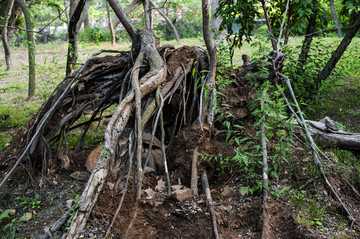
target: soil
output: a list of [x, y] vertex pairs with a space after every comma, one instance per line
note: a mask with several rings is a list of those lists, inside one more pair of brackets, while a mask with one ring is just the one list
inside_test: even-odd
[[[195, 147], [199, 149], [198, 175], [207, 170], [220, 238], [261, 238], [263, 205], [261, 193], [250, 194], [239, 189], [239, 180], [242, 176], [235, 164], [221, 171], [221, 158], [210, 160], [203, 160], [204, 156], [232, 157], [235, 153], [232, 145], [225, 141], [226, 133], [221, 127], [222, 120], [215, 123], [215, 130], [211, 130], [206, 124], [202, 131], [196, 123], [183, 126], [172, 140], [167, 136], [167, 156], [171, 185], [180, 185], [190, 188], [192, 158]], [[158, 169], [145, 175], [142, 197], [137, 203], [134, 199], [132, 179], [120, 212], [111, 231], [113, 238], [214, 238], [211, 219], [206, 203], [204, 192], [201, 188], [199, 197], [192, 196], [180, 201], [173, 195], [167, 196], [164, 189], [159, 188], [159, 182], [165, 181], [163, 169]], [[28, 212], [33, 213], [33, 219], [26, 222], [16, 221], [16, 238], [42, 238], [45, 227], [49, 227], [71, 207], [71, 203], [77, 200], [89, 176], [86, 171], [85, 164], [88, 156], [94, 148], [84, 148], [79, 151], [69, 149], [70, 168], [64, 169], [56, 168], [46, 176], [38, 172], [29, 172], [19, 167], [16, 173], [0, 193], [0, 209], [15, 209], [16, 219]], [[305, 225], [298, 221], [299, 212], [286, 197], [270, 196], [267, 202], [267, 210], [271, 231], [269, 239], [282, 238], [328, 238], [332, 236], [336, 238], [359, 238], [360, 234], [358, 225], [351, 225], [345, 217], [341, 207], [320, 178], [315, 178], [308, 188], [309, 192], [319, 190], [326, 193], [323, 204], [330, 203], [329, 212], [323, 220], [323, 225], [320, 229], [312, 225]], [[247, 103], [255, 97], [254, 89], [241, 78], [242, 67], [228, 72], [234, 82], [221, 92], [225, 95], [221, 103], [229, 106], [222, 107], [221, 111], [233, 114], [232, 123], [242, 125], [245, 135], [254, 137], [256, 133]], [[120, 201], [122, 191], [116, 193], [114, 187], [117, 178], [116, 175], [109, 176], [80, 238], [103, 238], [111, 222]], [[282, 190], [293, 185], [301, 185], [305, 170], [303, 169], [310, 159], [303, 147], [298, 141], [289, 156], [293, 161], [286, 165], [289, 169], [284, 169], [277, 186]], [[335, 170], [327, 177], [356, 220], [360, 220], [360, 203], [359, 185], [348, 184], [334, 165], [327, 168]], [[170, 74], [179, 65], [197, 57], [197, 51], [190, 47], [184, 47], [182, 51], [176, 51], [168, 60]], [[2, 156], [0, 170], [3, 175], [13, 163]], [[20, 203], [34, 198], [38, 193], [41, 207], [28, 203], [26, 208]], [[170, 107], [164, 107], [165, 119], [173, 117], [176, 111]], [[66, 232], [69, 222], [67, 222], [54, 234], [57, 239]], [[34, 182], [29, 181], [28, 173], [34, 175]], [[18, 135], [25, 135], [26, 130], [22, 129]], [[0, 221], [1, 227], [9, 221]], [[120, 189], [124, 188], [124, 183], [120, 183]], [[340, 229], [339, 224], [345, 221]]]

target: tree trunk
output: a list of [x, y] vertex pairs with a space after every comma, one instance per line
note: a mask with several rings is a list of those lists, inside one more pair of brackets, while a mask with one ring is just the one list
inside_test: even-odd
[[313, 39], [313, 34], [315, 30], [316, 20], [317, 16], [317, 12], [315, 12], [310, 16], [306, 33], [303, 44], [301, 50], [301, 52], [299, 56], [300, 68], [303, 69], [303, 65], [306, 61], [310, 50], [310, 46]]
[[150, 16], [151, 12], [150, 14], [149, 4], [147, 0], [143, 0], [144, 13], [145, 25], [146, 29], [149, 30], [151, 29], [151, 23]]
[[[209, 4], [208, 0], [202, 0], [203, 25], [203, 35], [206, 46], [210, 57], [208, 78], [206, 82], [205, 83], [207, 84], [207, 88], [210, 94], [209, 95], [211, 96], [210, 101], [208, 104], [209, 105], [209, 109], [208, 110], [205, 106], [203, 112], [200, 112], [200, 114], [205, 115], [205, 111], [209, 110], [207, 121], [207, 122], [211, 127], [214, 119], [214, 113], [215, 109], [214, 107], [216, 99], [216, 87], [215, 83], [216, 67], [216, 61], [217, 63], [216, 54], [216, 48], [213, 43], [212, 40], [210, 32], [209, 23]], [[200, 127], [203, 120], [202, 117], [199, 117]]]
[[173, 32], [176, 40], [178, 43], [180, 40], [180, 38], [176, 29], [173, 23], [172, 22], [163, 11], [159, 8], [158, 7], [152, 0], [149, 0], [150, 3], [152, 7], [156, 9], [159, 13], [166, 21], [169, 25]]
[[108, 22], [109, 30], [111, 35], [111, 39], [112, 45], [114, 45], [116, 41], [115, 36], [115, 34], [111, 18], [109, 3], [106, 0], [106, 6], [107, 12]]
[[318, 77], [315, 81], [315, 85], [314, 87], [316, 91], [320, 86], [323, 81], [327, 79], [333, 69], [336, 65], [336, 64], [339, 60], [354, 37], [358, 31], [360, 27], [360, 11], [355, 17], [347, 32], [345, 36], [337, 48], [332, 55], [330, 59], [325, 66], [318, 76]]
[[339, 38], [342, 38], [342, 32], [339, 21], [338, 20], [337, 15], [335, 9], [334, 0], [330, 0], [330, 7], [333, 20], [335, 25], [337, 29], [337, 33]]
[[36, 85], [35, 80], [35, 43], [33, 29], [33, 25], [30, 14], [29, 10], [25, 2], [25, 0], [17, 0], [18, 3], [22, 10], [24, 14], [27, 32], [28, 49], [29, 69], [29, 79], [28, 96], [29, 100], [32, 96], [36, 95], [35, 94]]
[[68, 52], [66, 68], [66, 75], [69, 75], [72, 71], [77, 60], [78, 55], [78, 46], [77, 42], [78, 30], [77, 26], [82, 12], [86, 2], [86, 0], [80, 0], [76, 8], [73, 12], [69, 11], [72, 13], [70, 21], [68, 28], [69, 40]]
[[85, 26], [86, 18], [89, 20], [88, 17], [88, 9], [90, 5], [92, 0], [88, 0], [86, 1], [81, 14], [77, 24], [76, 27], [77, 27], [76, 32], [78, 33], [83, 23], [84, 23]]
[[268, 13], [265, 2], [264, 0], [261, 0], [262, 7], [264, 12], [264, 14], [266, 21], [267, 26], [270, 36], [271, 42], [273, 49], [276, 49], [275, 35], [274, 37], [270, 22]]
[[[133, 42], [133, 44], [137, 41], [138, 37], [137, 30], [131, 23], [127, 17], [127, 16], [126, 12], [122, 10], [120, 6], [116, 0], [108, 0], [108, 2], [118, 18], [119, 19], [130, 36]], [[141, 0], [140, 1], [139, 5], [141, 2]], [[134, 0], [133, 4], [135, 2]], [[137, 4], [136, 6], [138, 6]]]
[[9, 0], [8, 3], [5, 13], [5, 17], [3, 27], [2, 36], [2, 40], [4, 48], [5, 60], [8, 72], [10, 69], [11, 71], [11, 64], [12, 66], [10, 55], [10, 48], [7, 37], [7, 30], [8, 22], [10, 18], [11, 14], [14, 4], [14, 0]]
[[[67, 21], [68, 24], [70, 21], [70, 17], [69, 12], [70, 14], [71, 5], [69, 10], [65, 10], [65, 14]], [[64, 8], [65, 8], [68, 6], [67, 3], [68, 5], [67, 0], [64, 0]]]
[[10, 44], [11, 40], [15, 34], [16, 30], [17, 20], [19, 16], [21, 13], [21, 9], [19, 5], [15, 2], [14, 5], [11, 16], [11, 20], [10, 27], [12, 28], [8, 28], [7, 31], [7, 39]]
[[293, 11], [293, 5], [290, 5], [289, 7], [289, 11], [288, 16], [286, 29], [285, 34], [284, 45], [287, 45], [288, 43], [289, 38], [290, 34], [291, 23], [292, 19]]

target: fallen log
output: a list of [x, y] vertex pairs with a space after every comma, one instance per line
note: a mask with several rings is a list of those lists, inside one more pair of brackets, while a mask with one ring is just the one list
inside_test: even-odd
[[355, 156], [360, 157], [360, 133], [350, 133], [333, 127], [331, 123], [332, 121], [329, 117], [325, 117], [325, 118], [319, 121], [307, 121], [311, 127], [308, 128], [320, 145], [331, 148], [337, 148], [351, 151]]

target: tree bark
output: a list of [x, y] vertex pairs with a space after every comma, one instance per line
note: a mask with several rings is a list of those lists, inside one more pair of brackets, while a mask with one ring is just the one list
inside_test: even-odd
[[347, 32], [345, 36], [337, 48], [332, 55], [330, 59], [327, 63], [323, 69], [319, 74], [317, 79], [315, 81], [314, 89], [317, 90], [320, 86], [323, 81], [325, 81], [330, 74], [333, 69], [336, 65], [336, 64], [339, 60], [354, 37], [358, 31], [360, 27], [360, 11], [355, 17]]
[[11, 14], [14, 4], [14, 0], [9, 0], [7, 6], [5, 13], [4, 20], [4, 25], [2, 33], [2, 39], [4, 50], [6, 66], [8, 71], [11, 70], [11, 64], [12, 66], [10, 55], [10, 47], [8, 41], [7, 35], [8, 35], [7, 30], [8, 22], [10, 18]]
[[166, 21], [169, 25], [173, 32], [176, 40], [178, 43], [180, 40], [180, 38], [176, 29], [173, 23], [172, 22], [163, 11], [159, 8], [158, 7], [152, 0], [149, 0], [149, 1], [153, 8], [155, 8], [159, 13]]
[[[305, 121], [310, 124], [309, 130], [313, 135], [315, 140], [321, 145], [325, 147], [333, 148], [337, 148], [351, 151], [356, 155], [360, 155], [360, 133], [350, 133], [340, 130], [335, 131], [326, 126], [326, 123], [324, 123], [324, 120], [316, 121], [312, 121], [308, 120], [310, 121]], [[295, 124], [299, 124], [296, 121]]]
[[[214, 119], [214, 113], [215, 109], [214, 107], [216, 99], [216, 86], [215, 84], [216, 66], [217, 61], [216, 56], [216, 48], [213, 43], [211, 37], [209, 26], [209, 4], [208, 0], [202, 0], [203, 25], [203, 35], [206, 46], [210, 57], [208, 78], [206, 82], [211, 98], [209, 103], [209, 111], [207, 119], [207, 122], [211, 127]], [[201, 114], [205, 115], [205, 113], [208, 109], [207, 110], [205, 106], [204, 108], [204, 112], [201, 112]], [[199, 117], [200, 125], [201, 126], [202, 121], [201, 117]]]
[[330, 0], [330, 7], [333, 20], [335, 25], [337, 29], [337, 33], [339, 38], [342, 38], [342, 32], [339, 21], [338, 20], [337, 15], [335, 9], [334, 0]]
[[29, 100], [32, 96], [36, 95], [35, 94], [36, 85], [35, 80], [35, 43], [33, 29], [33, 25], [30, 14], [29, 10], [25, 2], [25, 0], [17, 0], [17, 2], [22, 10], [24, 14], [27, 32], [28, 50], [29, 71], [29, 81], [28, 92], [28, 96]]
[[286, 29], [285, 34], [284, 45], [287, 45], [288, 43], [289, 38], [290, 34], [291, 23], [292, 19], [293, 11], [293, 5], [290, 5], [289, 7], [289, 11], [288, 16]]
[[143, 0], [144, 13], [145, 25], [146, 29], [149, 30], [151, 29], [151, 23], [150, 16], [151, 12], [150, 14], [149, 4], [147, 0]]
[[303, 69], [303, 66], [302, 66], [306, 61], [310, 50], [310, 46], [313, 39], [313, 34], [315, 30], [316, 20], [317, 16], [317, 12], [315, 12], [310, 16], [306, 33], [299, 57], [299, 61], [301, 64], [301, 69]]
[[115, 34], [111, 18], [110, 11], [109, 3], [106, 0], [106, 7], [107, 11], [108, 21], [109, 30], [111, 35], [111, 39], [112, 45], [114, 45], [116, 41], [115, 36]]
[[68, 27], [69, 41], [68, 52], [66, 68], [66, 75], [69, 75], [73, 69], [77, 59], [78, 55], [78, 40], [77, 42], [78, 30], [77, 25], [86, 2], [86, 0], [80, 0], [74, 11], [71, 16], [70, 22]]

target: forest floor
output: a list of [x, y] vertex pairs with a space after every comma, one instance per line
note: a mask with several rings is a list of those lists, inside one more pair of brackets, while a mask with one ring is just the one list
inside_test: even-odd
[[[195, 125], [184, 126], [172, 141], [168, 142], [167, 151], [171, 184], [176, 187], [190, 188], [191, 164], [195, 147], [199, 148], [199, 168], [207, 170], [216, 213], [218, 229], [221, 238], [260, 238], [262, 229], [262, 196], [260, 192], [246, 190], [246, 186], [253, 187], [257, 183], [255, 178], [245, 179], [238, 165], [231, 163], [224, 165], [225, 160], [234, 156], [234, 150], [227, 141], [220, 121], [216, 126], [218, 130], [213, 136], [207, 128], [203, 132]], [[283, 161], [278, 170], [278, 178], [272, 177], [268, 212], [273, 238], [360, 238], [360, 228], [355, 224], [350, 223], [338, 201], [334, 198], [321, 177], [316, 175], [311, 157], [310, 150], [299, 141], [295, 141], [288, 149], [287, 162]], [[18, 238], [41, 238], [46, 227], [51, 227], [78, 199], [90, 174], [86, 169], [85, 164], [89, 156], [101, 143], [105, 125], [92, 127], [93, 132], [87, 143], [80, 151], [75, 151], [76, 141], [69, 140], [70, 149], [67, 155], [71, 162], [70, 168], [57, 170], [45, 176], [28, 172], [25, 166], [19, 168], [9, 184], [0, 193], [0, 214], [10, 209], [8, 217], [0, 217], [0, 230], [3, 239], [14, 235]], [[186, 194], [167, 196], [164, 187], [164, 173], [161, 169], [145, 175], [142, 198], [139, 203], [135, 203], [133, 190], [130, 188], [112, 231], [112, 238], [214, 238], [211, 219], [207, 209], [205, 196], [201, 188], [199, 197], [190, 196]], [[331, 150], [326, 153], [334, 162], [323, 162], [329, 180], [356, 220], [360, 221], [360, 186], [359, 163], [347, 152], [339, 150]], [[120, 200], [121, 192], [114, 192], [117, 175], [112, 175], [106, 179], [105, 186], [90, 216], [83, 234], [80, 238], [102, 238], [105, 234]], [[232, 123], [243, 126], [243, 134], [249, 137], [255, 137], [257, 131], [247, 103], [255, 97], [255, 88], [245, 85], [232, 84], [221, 91], [224, 95], [220, 103], [231, 106], [225, 110], [233, 115]], [[14, 51], [14, 59], [18, 59], [16, 70], [9, 75], [2, 76], [0, 99], [5, 105], [17, 103], [15, 91], [22, 91], [24, 96], [26, 72], [26, 54], [22, 51]], [[46, 48], [38, 59], [44, 69], [38, 74], [40, 81], [46, 82], [39, 91], [51, 91], [58, 82], [49, 79], [59, 79], [64, 69], [63, 59]], [[1, 131], [12, 134], [21, 132], [22, 128], [16, 129], [29, 119], [34, 111], [30, 104], [41, 104], [49, 93], [44, 93], [44, 97], [39, 94], [33, 103], [24, 103], [20, 98], [18, 104], [29, 104], [30, 109], [25, 118], [22, 114], [15, 123], [9, 123], [17, 118], [10, 112], [1, 112], [0, 116], [9, 117], [1, 119], [1, 126], [7, 125], [12, 127], [1, 127]], [[340, 115], [338, 109], [329, 109], [330, 102], [321, 108], [322, 115], [316, 114], [317, 120], [329, 113], [331, 117], [340, 121], [350, 130], [359, 130], [354, 126], [360, 118]], [[343, 85], [332, 96], [327, 98], [333, 102], [342, 102], [345, 95], [357, 93], [357, 79], [348, 80], [348, 85]], [[238, 68], [228, 72], [232, 81], [242, 81], [238, 77], [243, 68]], [[0, 176], [6, 172], [8, 159], [0, 157]], [[67, 222], [53, 238], [60, 238], [69, 226]], [[342, 114], [349, 107], [359, 107], [358, 103], [348, 100], [354, 104], [342, 105]], [[88, 58], [93, 52], [82, 52], [84, 59]], [[65, 50], [64, 45], [53, 49], [60, 52]], [[111, 49], [110, 45], [103, 45], [98, 49]], [[172, 115], [171, 109], [165, 109], [164, 114]], [[60, 75], [54, 75], [54, 69], [48, 67], [55, 67]], [[204, 158], [205, 155], [218, 157]], [[262, 175], [255, 170], [253, 174]], [[301, 139], [301, 132], [296, 132]], [[23, 81], [15, 83], [15, 79]], [[29, 173], [36, 176], [30, 178]], [[271, 141], [269, 148], [273, 148]]]

